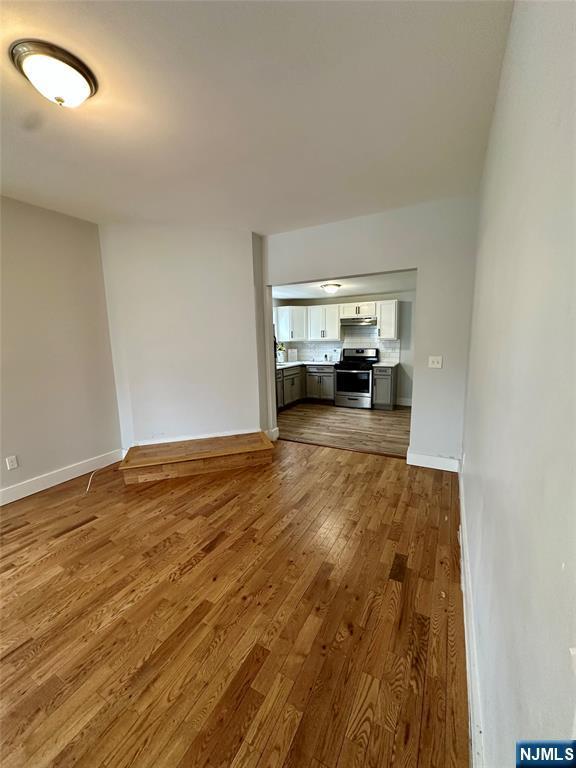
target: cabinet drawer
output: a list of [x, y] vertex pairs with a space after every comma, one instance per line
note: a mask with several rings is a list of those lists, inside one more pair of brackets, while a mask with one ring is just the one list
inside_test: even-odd
[[332, 375], [334, 372], [334, 368], [331, 366], [307, 366], [307, 373], [318, 375]]
[[373, 369], [374, 377], [376, 378], [386, 376], [391, 376], [392, 374], [393, 369], [390, 367], [379, 367]]
[[283, 373], [284, 379], [300, 376], [304, 370], [302, 366], [299, 367], [284, 369]]

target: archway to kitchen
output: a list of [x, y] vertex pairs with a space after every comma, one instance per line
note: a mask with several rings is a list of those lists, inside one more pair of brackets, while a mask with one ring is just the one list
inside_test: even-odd
[[413, 377], [413, 323], [416, 301], [416, 269], [343, 278], [329, 278], [312, 282], [272, 286], [272, 306], [275, 359], [275, 383], [277, 422], [280, 439], [405, 458], [409, 447]]

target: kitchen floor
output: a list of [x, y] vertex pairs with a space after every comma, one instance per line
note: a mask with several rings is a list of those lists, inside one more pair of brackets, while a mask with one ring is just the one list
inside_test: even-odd
[[286, 440], [364, 452], [405, 458], [409, 444], [411, 408], [399, 406], [393, 411], [355, 409], [312, 403], [301, 403], [278, 413], [279, 438]]

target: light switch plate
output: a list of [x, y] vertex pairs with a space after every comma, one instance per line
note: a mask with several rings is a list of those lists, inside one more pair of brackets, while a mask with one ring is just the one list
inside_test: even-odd
[[8, 470], [13, 470], [17, 468], [18, 468], [18, 460], [17, 456], [13, 455], [14, 456], [9, 456], [5, 458], [6, 465]]
[[429, 356], [428, 361], [428, 368], [441, 369], [443, 366], [443, 357], [440, 355], [436, 355], [434, 356]]

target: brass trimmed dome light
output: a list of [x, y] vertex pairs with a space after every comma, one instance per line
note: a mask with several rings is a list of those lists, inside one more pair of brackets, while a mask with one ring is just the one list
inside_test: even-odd
[[50, 43], [38, 40], [23, 40], [13, 43], [10, 49], [10, 56], [13, 63], [20, 72], [44, 97], [60, 106], [71, 108], [77, 107], [97, 92], [98, 86], [96, 78], [88, 66], [75, 56], [64, 49]]

